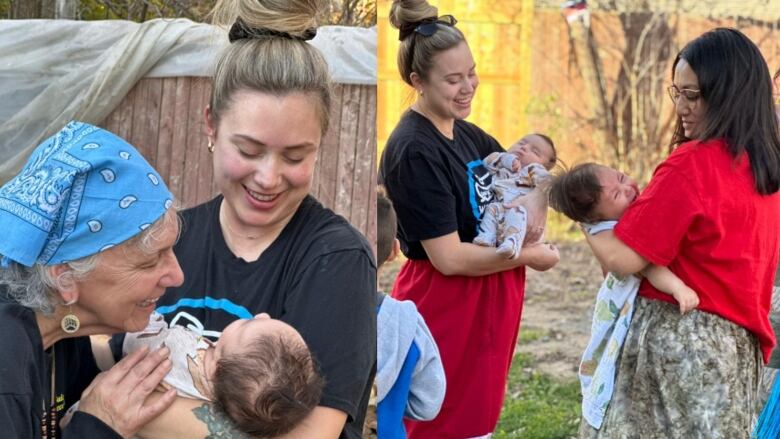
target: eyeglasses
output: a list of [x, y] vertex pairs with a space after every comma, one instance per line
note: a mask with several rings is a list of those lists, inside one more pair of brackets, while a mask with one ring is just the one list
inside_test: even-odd
[[437, 18], [429, 20], [426, 20], [421, 23], [415, 28], [414, 27], [414, 32], [422, 35], [428, 37], [432, 35], [436, 32], [438, 28], [437, 24], [441, 24], [449, 26], [453, 26], [457, 24], [457, 21], [454, 16], [450, 15], [444, 15]]
[[692, 103], [698, 100], [701, 96], [701, 91], [698, 89], [693, 89], [687, 88], [679, 89], [676, 85], [672, 85], [667, 88], [668, 93], [674, 104], [677, 104], [679, 97], [683, 96], [687, 102]]

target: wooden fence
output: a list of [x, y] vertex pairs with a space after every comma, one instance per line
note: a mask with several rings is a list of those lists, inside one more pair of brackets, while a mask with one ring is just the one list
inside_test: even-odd
[[[174, 194], [184, 207], [189, 207], [212, 198], [217, 192], [213, 178], [211, 156], [207, 149], [204, 121], [204, 109], [210, 96], [210, 84], [205, 78], [187, 77], [147, 78], [140, 81], [101, 125], [132, 143], [158, 171]], [[376, 238], [376, 101], [376, 86], [336, 84], [333, 89], [330, 127], [320, 146], [311, 193], [325, 205], [346, 218], [375, 246]]]

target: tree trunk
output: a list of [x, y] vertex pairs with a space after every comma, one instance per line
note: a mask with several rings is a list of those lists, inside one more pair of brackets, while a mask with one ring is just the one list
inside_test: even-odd
[[608, 103], [607, 92], [603, 77], [601, 62], [598, 52], [598, 48], [592, 34], [587, 16], [581, 16], [572, 20], [567, 20], [569, 24], [570, 44], [572, 45], [577, 64], [583, 77], [589, 112], [592, 118], [596, 132], [594, 141], [601, 147], [615, 144], [613, 116]]
[[608, 96], [603, 75], [599, 44], [594, 39], [587, 19], [582, 17], [569, 20], [570, 41], [584, 82], [589, 114], [595, 128], [594, 141], [602, 155], [599, 159], [613, 166], [618, 166], [626, 170], [635, 178], [641, 181], [648, 179], [654, 168], [666, 155], [672, 114], [662, 114], [662, 102], [667, 97], [663, 86], [668, 76], [667, 67], [671, 55], [672, 37], [675, 33], [674, 27], [670, 25], [667, 14], [660, 12], [632, 12], [619, 14], [626, 45], [621, 48], [620, 69], [612, 97]]

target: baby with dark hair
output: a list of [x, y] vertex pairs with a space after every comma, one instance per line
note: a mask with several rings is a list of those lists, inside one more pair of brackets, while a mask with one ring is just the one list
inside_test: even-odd
[[[612, 394], [615, 376], [615, 366], [624, 342], [633, 313], [634, 303], [641, 279], [633, 275], [621, 278], [612, 273], [608, 273], [597, 295], [590, 340], [583, 355], [579, 370], [583, 398], [582, 411], [584, 419], [595, 428], [599, 429]], [[612, 229], [625, 211], [639, 197], [639, 190], [635, 181], [618, 170], [594, 163], [583, 163], [552, 179], [549, 190], [549, 203], [552, 208], [580, 224], [585, 232], [592, 235]], [[699, 302], [698, 295], [666, 267], [651, 265], [642, 273], [655, 288], [671, 295], [678, 301], [681, 314], [697, 308]]]
[[154, 312], [145, 331], [126, 334], [122, 352], [127, 355], [145, 346], [153, 349], [165, 344], [171, 351], [172, 369], [163, 381], [163, 387], [176, 389], [179, 395], [191, 398], [214, 401], [233, 422], [236, 428], [251, 436], [271, 437], [287, 433], [305, 418], [319, 402], [324, 382], [317, 372], [312, 356], [300, 334], [291, 326], [264, 313], [249, 319], [238, 319], [225, 328], [217, 342], [213, 343], [190, 329], [177, 325], [169, 328], [161, 315]]

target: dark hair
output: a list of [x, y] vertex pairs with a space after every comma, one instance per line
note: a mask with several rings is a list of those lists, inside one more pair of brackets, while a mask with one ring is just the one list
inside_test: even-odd
[[593, 212], [602, 192], [602, 187], [595, 172], [602, 166], [595, 163], [584, 163], [575, 166], [570, 170], [553, 178], [549, 190], [549, 202], [551, 207], [576, 222], [593, 222], [598, 220]]
[[[702, 139], [723, 138], [732, 157], [736, 158], [744, 152], [748, 155], [756, 189], [761, 195], [776, 193], [780, 187], [780, 133], [772, 99], [772, 82], [766, 62], [756, 45], [740, 31], [730, 28], [716, 28], [689, 42], [678, 54], [672, 66], [672, 80], [678, 63], [682, 59], [688, 63], [697, 77], [702, 98], [707, 106]], [[673, 146], [692, 139], [685, 137], [680, 117], [671, 142]]]
[[214, 395], [218, 406], [235, 424], [237, 428], [247, 434], [265, 437], [273, 437], [289, 432], [319, 404], [323, 386], [323, 380], [317, 372], [309, 349], [302, 342], [292, 342], [278, 335], [265, 334], [258, 337], [246, 348], [240, 354], [225, 356], [218, 361], [213, 383]]
[[548, 143], [551, 146], [553, 154], [549, 162], [542, 165], [549, 171], [554, 167], [558, 161], [557, 152], [555, 145], [552, 139], [548, 136], [544, 134], [540, 133], [534, 133], [530, 134], [538, 136]]
[[397, 217], [391, 201], [387, 196], [383, 187], [377, 185], [377, 266], [380, 266], [386, 262], [390, 255], [397, 232]]
[[[433, 59], [436, 54], [454, 47], [466, 39], [461, 31], [454, 26], [442, 24], [437, 24], [437, 30], [432, 36], [426, 36], [413, 31], [400, 42], [397, 58], [398, 67], [402, 80], [411, 86], [411, 73], [415, 72], [423, 79], [428, 79], [428, 74], [434, 65]], [[427, 18], [437, 17], [438, 12], [437, 8], [432, 6], [425, 0], [393, 0], [390, 11], [390, 23], [398, 29], [405, 25], [409, 25]]]

